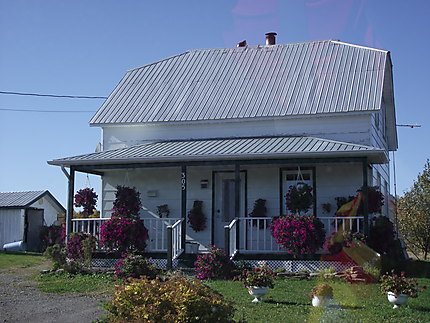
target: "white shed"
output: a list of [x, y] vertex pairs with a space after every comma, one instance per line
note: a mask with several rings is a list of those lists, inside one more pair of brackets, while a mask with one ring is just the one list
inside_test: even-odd
[[8, 192], [0, 192], [0, 250], [5, 244], [22, 241], [25, 245], [27, 251], [38, 251], [40, 246], [40, 231], [43, 225], [51, 225], [56, 221], [59, 214], [65, 214], [65, 209], [55, 198], [48, 190], [44, 191]]

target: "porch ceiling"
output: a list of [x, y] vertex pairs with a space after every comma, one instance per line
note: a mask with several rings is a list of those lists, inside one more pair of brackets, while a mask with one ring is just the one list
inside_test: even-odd
[[47, 162], [52, 165], [64, 166], [97, 165], [157, 163], [212, 161], [246, 160], [320, 158], [357, 157], [367, 157], [370, 163], [387, 163], [387, 156], [385, 151], [379, 148], [368, 146], [313, 137], [304, 137], [278, 136], [274, 137], [221, 138], [215, 139], [193, 140], [162, 141], [136, 145], [130, 147], [87, 154], [57, 159]]

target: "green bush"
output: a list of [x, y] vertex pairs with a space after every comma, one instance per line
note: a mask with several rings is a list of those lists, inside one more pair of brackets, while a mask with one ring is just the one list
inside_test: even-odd
[[106, 308], [108, 311], [107, 319], [111, 322], [228, 322], [232, 322], [232, 318], [235, 310], [231, 302], [224, 299], [223, 296], [196, 280], [191, 281], [181, 277], [172, 278], [166, 281], [162, 281], [158, 278], [153, 280], [149, 280], [144, 277], [140, 279], [130, 279], [124, 284], [117, 286], [113, 300], [106, 304]]
[[55, 245], [47, 247], [47, 248], [43, 255], [49, 259], [53, 262], [53, 269], [56, 270], [61, 268], [65, 268], [67, 264], [66, 257], [66, 253], [65, 248], [61, 247], [59, 244], [55, 244]]
[[132, 277], [133, 278], [138, 278], [141, 276], [146, 276], [149, 278], [154, 279], [159, 271], [156, 265], [150, 262], [150, 260], [141, 255], [135, 254], [129, 254], [116, 262], [115, 267], [115, 274], [117, 278], [124, 279]]

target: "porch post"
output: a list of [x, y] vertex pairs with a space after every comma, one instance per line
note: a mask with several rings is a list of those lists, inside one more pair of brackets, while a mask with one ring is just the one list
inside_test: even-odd
[[239, 217], [240, 207], [240, 166], [239, 164], [235, 164], [235, 217]]
[[187, 168], [185, 165], [181, 166], [181, 216], [183, 220], [181, 226], [182, 224], [181, 233], [181, 244], [184, 249], [185, 249], [186, 232], [186, 214], [187, 208], [186, 210], [187, 204], [186, 206], [187, 198]]
[[364, 226], [364, 232], [367, 236], [369, 232], [369, 226], [368, 205], [368, 162], [367, 157], [363, 159], [362, 167], [363, 183], [362, 191], [363, 197], [362, 195], [363, 201], [363, 206]]
[[172, 226], [168, 225], [170, 226], [167, 226], [167, 260], [166, 269], [170, 270], [173, 266], [172, 267], [173, 263], [172, 259], [173, 257], [173, 245], [172, 247], [173, 239], [173, 233]]
[[[238, 218], [240, 217], [240, 188], [241, 187], [240, 182], [240, 164], [236, 162], [235, 167], [235, 217]], [[240, 240], [240, 221], [239, 219], [236, 225], [236, 249], [239, 250], [240, 248], [240, 244], [239, 246]]]
[[68, 179], [68, 200], [67, 204], [66, 223], [66, 244], [68, 241], [68, 237], [72, 230], [73, 207], [74, 193], [74, 191], [75, 169], [71, 166], [70, 169], [70, 173]]

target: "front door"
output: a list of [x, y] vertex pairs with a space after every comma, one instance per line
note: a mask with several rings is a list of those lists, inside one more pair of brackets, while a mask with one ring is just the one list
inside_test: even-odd
[[216, 247], [223, 248], [225, 243], [224, 230], [224, 226], [229, 224], [236, 217], [245, 217], [245, 171], [240, 171], [240, 209], [239, 214], [235, 214], [235, 172], [215, 172], [214, 191], [215, 194], [214, 199], [214, 222], [213, 226], [214, 230], [213, 242]]

